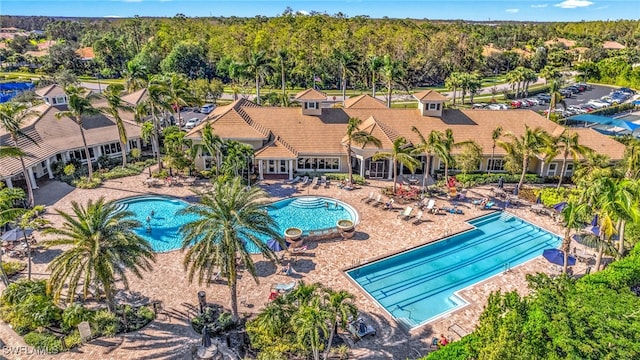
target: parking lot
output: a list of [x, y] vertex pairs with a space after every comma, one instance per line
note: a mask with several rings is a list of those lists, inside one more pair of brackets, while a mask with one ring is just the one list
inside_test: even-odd
[[[597, 99], [610, 94], [610, 93], [615, 87], [611, 87], [599, 85], [592, 85], [592, 90], [587, 90], [581, 93], [575, 94], [570, 98], [565, 98], [564, 100], [567, 106], [578, 105], [584, 104], [590, 100]], [[528, 108], [535, 111], [546, 111], [549, 107], [549, 103], [530, 107]], [[559, 104], [558, 107], [562, 107]]]

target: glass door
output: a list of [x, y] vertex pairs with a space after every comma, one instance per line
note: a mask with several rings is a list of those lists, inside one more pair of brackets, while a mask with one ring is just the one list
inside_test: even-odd
[[370, 178], [375, 178], [377, 179], [384, 178], [385, 168], [385, 164], [388, 162], [384, 160], [380, 160], [376, 161], [371, 161], [370, 164], [369, 168]]

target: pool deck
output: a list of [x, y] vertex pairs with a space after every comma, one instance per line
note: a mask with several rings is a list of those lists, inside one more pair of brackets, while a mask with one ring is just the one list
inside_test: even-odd
[[[293, 268], [295, 272], [292, 278], [277, 274], [276, 267], [259, 255], [254, 256], [259, 276], [259, 285], [249, 276], [241, 276], [238, 286], [239, 310], [241, 314], [251, 314], [260, 311], [267, 301], [271, 284], [288, 282], [299, 279], [309, 282], [319, 282], [334, 289], [344, 289], [356, 295], [356, 303], [363, 316], [378, 330], [377, 335], [352, 344], [350, 359], [414, 359], [427, 354], [432, 337], [443, 334], [456, 340], [461, 332], [473, 330], [489, 294], [496, 290], [527, 292], [525, 274], [540, 272], [551, 273], [549, 263], [540, 257], [465, 289], [459, 293], [471, 304], [423, 326], [407, 331], [400, 326], [348, 279], [343, 270], [465, 230], [469, 228], [465, 220], [486, 214], [487, 210], [476, 208], [468, 201], [457, 206], [465, 211], [465, 215], [425, 215], [426, 222], [416, 226], [397, 217], [403, 206], [396, 203], [393, 212], [366, 204], [360, 200], [392, 183], [375, 180], [360, 189], [348, 191], [337, 188], [335, 184], [328, 188], [285, 184], [282, 180], [267, 180], [260, 185], [276, 200], [290, 196], [305, 195], [317, 195], [333, 197], [349, 204], [358, 211], [360, 219], [354, 239], [308, 242], [308, 253], [298, 256]], [[198, 291], [205, 290], [208, 300], [229, 307], [229, 289], [224, 283], [204, 285], [189, 284], [182, 266], [182, 252], [159, 253], [153, 271], [144, 274], [144, 279], [129, 276], [130, 290], [151, 301], [161, 300], [170, 316], [160, 318], [141, 331], [107, 339], [97, 339], [71, 352], [47, 357], [53, 359], [188, 359], [201, 338], [190, 329], [189, 317], [194, 315]], [[36, 203], [45, 203], [48, 209], [45, 216], [56, 225], [60, 225], [61, 219], [53, 209], [70, 210], [72, 200], [81, 203], [103, 196], [109, 200], [145, 194], [154, 194], [175, 196], [190, 201], [194, 200], [194, 193], [189, 186], [161, 187], [148, 188], [144, 184], [146, 174], [127, 178], [111, 180], [94, 190], [73, 189], [59, 182], [49, 182], [36, 191]], [[529, 205], [506, 210], [560, 236], [563, 230], [549, 217], [536, 215], [529, 210]], [[33, 257], [33, 278], [46, 277], [46, 266], [61, 250], [55, 249], [41, 250]], [[24, 346], [24, 342], [5, 323], [0, 328], [0, 337], [7, 346]], [[490, 197], [490, 186], [469, 189], [467, 197], [474, 198]], [[7, 358], [34, 359], [43, 357], [24, 352], [20, 355]], [[573, 268], [576, 274], [584, 273], [586, 265], [580, 264]], [[449, 206], [448, 200], [438, 198], [435, 206]], [[46, 235], [36, 234], [37, 240], [44, 240]]]

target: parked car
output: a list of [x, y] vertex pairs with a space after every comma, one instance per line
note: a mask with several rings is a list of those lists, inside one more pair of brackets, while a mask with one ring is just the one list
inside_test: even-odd
[[192, 129], [200, 123], [200, 119], [196, 118], [191, 118], [193, 119], [190, 119], [185, 123], [184, 128], [186, 130], [190, 130]]
[[595, 109], [600, 109], [609, 106], [609, 104], [601, 101], [599, 100], [590, 100], [590, 101], [586, 103], [591, 106]]
[[209, 114], [210, 113], [215, 109], [215, 105], [211, 104], [206, 104], [200, 108], [200, 112], [205, 114]]
[[510, 104], [512, 108], [521, 108], [522, 106], [522, 102], [518, 100], [515, 100], [510, 103]]
[[473, 109], [484, 109], [486, 106], [486, 104], [478, 103], [474, 103], [472, 106]]
[[626, 87], [620, 88], [617, 90], [625, 93], [631, 95], [635, 94], [635, 91], [629, 88]]

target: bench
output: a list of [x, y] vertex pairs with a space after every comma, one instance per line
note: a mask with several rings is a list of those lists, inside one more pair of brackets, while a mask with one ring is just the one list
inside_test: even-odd
[[461, 338], [469, 334], [470, 332], [466, 330], [457, 324], [454, 324], [450, 326], [449, 325], [448, 330], [456, 334]]

